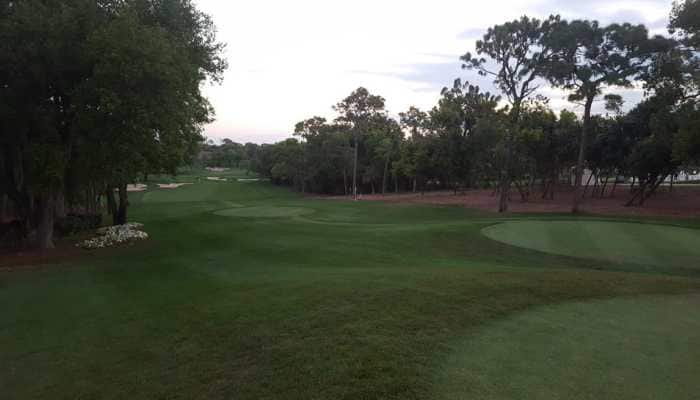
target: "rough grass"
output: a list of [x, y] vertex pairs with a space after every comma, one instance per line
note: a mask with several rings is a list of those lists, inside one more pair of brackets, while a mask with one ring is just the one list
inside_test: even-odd
[[[578, 258], [538, 252], [494, 241], [481, 234], [482, 228], [504, 221], [492, 214], [455, 207], [398, 206], [376, 203], [310, 200], [260, 182], [201, 182], [173, 190], [148, 192], [132, 197], [131, 219], [145, 223], [152, 240], [131, 247], [90, 253], [82, 259], [39, 268], [0, 272], [0, 397], [10, 399], [41, 398], [51, 399], [96, 398], [377, 399], [440, 398], [451, 393], [442, 373], [468, 340], [494, 324], [523, 315], [540, 307], [618, 297], [686, 294], [700, 291], [697, 274], [660, 265], [642, 267], [635, 263]], [[292, 216], [231, 218], [215, 215], [216, 211], [245, 207], [312, 209], [314, 214]], [[655, 346], [682, 341], [687, 335], [656, 334], [652, 328], [647, 340]], [[629, 391], [616, 390], [617, 399], [635, 398], [634, 384], [643, 377], [632, 377]], [[506, 381], [512, 372], [494, 361], [490, 368]], [[589, 371], [573, 371], [568, 382], [587, 382]], [[528, 345], [549, 352], [550, 343], [539, 337]], [[669, 360], [664, 353], [656, 353], [645, 361], [662, 365]], [[533, 369], [546, 370], [547, 360], [532, 358]], [[527, 332], [513, 332], [515, 340], [529, 340]], [[593, 349], [605, 351], [610, 344], [592, 342]], [[688, 350], [686, 360], [697, 360], [698, 354]], [[658, 376], [658, 387], [664, 391], [664, 376]], [[527, 388], [522, 387], [518, 397], [528, 397]], [[568, 384], [555, 379], [553, 386]]]

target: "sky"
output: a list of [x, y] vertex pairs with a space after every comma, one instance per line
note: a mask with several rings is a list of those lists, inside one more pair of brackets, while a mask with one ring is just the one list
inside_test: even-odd
[[[490, 1], [446, 0], [345, 0], [194, 0], [201, 10], [212, 16], [218, 30], [218, 39], [227, 45], [225, 55], [230, 65], [221, 85], [206, 85], [203, 90], [216, 110], [216, 121], [205, 127], [205, 136], [216, 140], [226, 138], [239, 142], [272, 143], [290, 137], [296, 122], [316, 115], [332, 119], [336, 116], [332, 107], [360, 86], [385, 98], [388, 112], [393, 116], [413, 105], [428, 111], [436, 104], [442, 87], [451, 85], [456, 77], [474, 83], [491, 92], [498, 92], [489, 81], [473, 72], [462, 70], [459, 57], [468, 51], [473, 51], [475, 43], [489, 27], [525, 15], [542, 18], [557, 13], [568, 19], [582, 18], [598, 20], [602, 23], [619, 22], [645, 23], [652, 34], [665, 33], [672, 0], [588, 0], [584, 1], [542, 0], [494, 0]], [[578, 112], [578, 106], [566, 102], [566, 93], [543, 86], [540, 93], [550, 98], [550, 106], [557, 111], [564, 108]], [[610, 91], [624, 96], [628, 109], [643, 97], [642, 89], [618, 90]], [[594, 112], [603, 112], [602, 103], [594, 105]]]

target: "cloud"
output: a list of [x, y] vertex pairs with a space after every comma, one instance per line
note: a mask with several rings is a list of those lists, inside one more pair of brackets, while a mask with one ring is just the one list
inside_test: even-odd
[[389, 111], [393, 116], [413, 105], [428, 109], [436, 104], [441, 87], [450, 86], [454, 79], [460, 77], [493, 92], [497, 91], [489, 81], [473, 72], [461, 70], [460, 55], [473, 50], [475, 41], [491, 26], [526, 14], [541, 17], [558, 12], [568, 18], [597, 18], [606, 23], [621, 18], [663, 29], [670, 6], [667, 1], [638, 0], [608, 1], [503, 0], [496, 2], [476, 2], [441, 0], [426, 2], [393, 0], [340, 2], [321, 0], [273, 0], [243, 1], [195, 0], [200, 8], [211, 15], [219, 30], [218, 38], [227, 43], [227, 56], [230, 66], [222, 86], [209, 86], [203, 89], [217, 111], [217, 121], [206, 127], [206, 135], [242, 141], [270, 142], [288, 137], [296, 122], [314, 115], [333, 117], [332, 106], [360, 85], [386, 98]]

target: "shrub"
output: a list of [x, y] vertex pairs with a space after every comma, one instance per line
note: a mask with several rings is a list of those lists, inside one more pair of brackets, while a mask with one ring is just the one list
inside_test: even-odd
[[98, 228], [102, 222], [102, 215], [98, 214], [69, 214], [64, 218], [58, 219], [54, 225], [55, 231], [58, 236], [69, 236], [74, 234], [91, 230]]

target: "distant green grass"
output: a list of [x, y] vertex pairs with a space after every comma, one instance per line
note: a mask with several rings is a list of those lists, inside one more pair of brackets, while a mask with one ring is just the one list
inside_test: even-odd
[[544, 221], [528, 220], [504, 222], [484, 229], [484, 234], [492, 239], [516, 246], [528, 248], [550, 253], [618, 262], [629, 262], [654, 265], [663, 267], [700, 268], [700, 230], [664, 225], [579, 220], [575, 221]]
[[215, 212], [216, 215], [228, 217], [249, 217], [270, 218], [291, 217], [314, 213], [313, 209], [308, 208], [296, 207], [263, 206], [259, 207], [245, 207], [222, 210]]
[[[309, 199], [263, 182], [209, 182], [193, 179], [208, 173], [189, 170], [190, 176], [177, 178], [196, 184], [168, 190], [154, 188], [131, 196], [130, 219], [142, 222], [152, 239], [131, 246], [87, 253], [81, 258], [63, 264], [0, 272], [0, 399], [152, 398], [321, 399], [435, 399], [458, 393], [443, 373], [464, 355], [463, 350], [489, 330], [503, 336], [497, 325], [521, 317], [533, 324], [541, 322], [540, 311], [576, 304], [594, 304], [581, 321], [550, 319], [552, 327], [571, 324], [574, 334], [586, 335], [585, 327], [599, 331], [592, 338], [617, 338], [603, 321], [627, 320], [641, 314], [662, 295], [700, 293], [697, 270], [567, 256], [534, 251], [491, 240], [480, 232], [489, 225], [514, 220], [559, 221], [570, 216], [504, 216], [456, 207], [404, 206], [381, 203]], [[661, 321], [671, 327], [687, 329], [689, 308], [675, 302], [662, 302], [667, 319], [653, 319], [657, 311], [629, 326], [631, 333], [648, 328], [644, 343], [657, 349], [676, 349], [691, 340], [688, 331], [671, 336], [654, 325]], [[554, 359], [531, 358], [532, 371], [544, 371], [575, 346], [535, 327], [541, 334], [514, 331], [511, 346], [519, 345], [553, 355]], [[684, 398], [666, 387], [664, 378], [630, 374], [627, 391], [615, 387], [616, 398], [637, 398], [636, 386], [659, 385], [654, 393], [670, 398]], [[573, 371], [564, 382], [552, 371], [552, 393], [563, 393], [570, 384], [587, 385], [591, 378], [609, 371], [593, 363], [590, 370]], [[644, 361], [681, 368], [698, 358], [692, 350], [685, 355], [654, 351]], [[514, 373], [508, 367], [523, 357], [485, 365], [484, 376], [506, 379]], [[606, 308], [596, 301], [631, 296], [639, 300], [639, 309], [632, 303]], [[695, 388], [694, 368], [679, 371], [677, 384]], [[592, 339], [578, 351], [608, 351], [612, 345]], [[610, 362], [625, 363], [620, 353], [611, 353]], [[531, 393], [521, 385], [517, 397], [526, 398]], [[682, 222], [695, 230], [700, 224], [691, 220]], [[216, 215], [229, 212], [239, 217]]]

